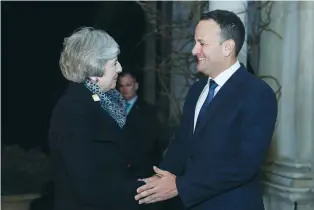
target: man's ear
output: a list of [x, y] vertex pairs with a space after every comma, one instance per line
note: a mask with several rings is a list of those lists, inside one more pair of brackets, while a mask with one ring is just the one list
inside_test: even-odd
[[135, 84], [135, 90], [137, 91], [139, 87], [139, 85], [137, 81]]
[[226, 57], [230, 56], [230, 55], [235, 49], [235, 43], [234, 41], [230, 39], [231, 40], [228, 40], [224, 41], [223, 46], [223, 55]]

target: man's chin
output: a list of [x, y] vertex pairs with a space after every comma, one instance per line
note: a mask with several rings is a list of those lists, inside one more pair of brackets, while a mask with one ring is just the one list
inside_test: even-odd
[[197, 72], [202, 73], [204, 74], [205, 70], [204, 68], [198, 67], [197, 68]]

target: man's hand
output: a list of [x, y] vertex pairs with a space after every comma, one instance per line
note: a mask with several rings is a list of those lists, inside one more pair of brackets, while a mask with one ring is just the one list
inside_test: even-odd
[[139, 200], [139, 204], [146, 203], [146, 204], [151, 203], [153, 203], [169, 199], [174, 197], [178, 195], [178, 193], [176, 185], [176, 176], [167, 171], [162, 170], [154, 166], [154, 169], [155, 173], [161, 178], [156, 178], [156, 177], [152, 179], [152, 177], [148, 178], [151, 179], [143, 186], [142, 186], [136, 190], [139, 194], [135, 196], [135, 200]]
[[142, 181], [146, 183], [146, 184], [157, 180], [161, 178], [161, 176], [156, 174], [151, 177], [147, 178], [139, 179], [139, 181]]

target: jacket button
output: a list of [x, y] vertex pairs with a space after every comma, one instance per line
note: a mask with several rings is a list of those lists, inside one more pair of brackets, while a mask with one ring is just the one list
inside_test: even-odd
[[131, 164], [128, 164], [127, 168], [130, 168]]

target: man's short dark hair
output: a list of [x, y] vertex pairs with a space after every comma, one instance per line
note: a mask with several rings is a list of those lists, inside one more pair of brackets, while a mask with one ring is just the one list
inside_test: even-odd
[[237, 56], [239, 53], [243, 45], [245, 37], [245, 28], [243, 23], [239, 17], [234, 13], [230, 11], [224, 10], [215, 10], [202, 14], [202, 15], [200, 20], [213, 20], [220, 26], [221, 32], [221, 43], [225, 41], [230, 39], [234, 41], [235, 43], [235, 55]]
[[123, 71], [123, 72], [119, 74], [119, 78], [126, 76], [130, 76], [136, 83], [137, 81], [137, 76], [135, 75], [136, 74], [130, 71]]

